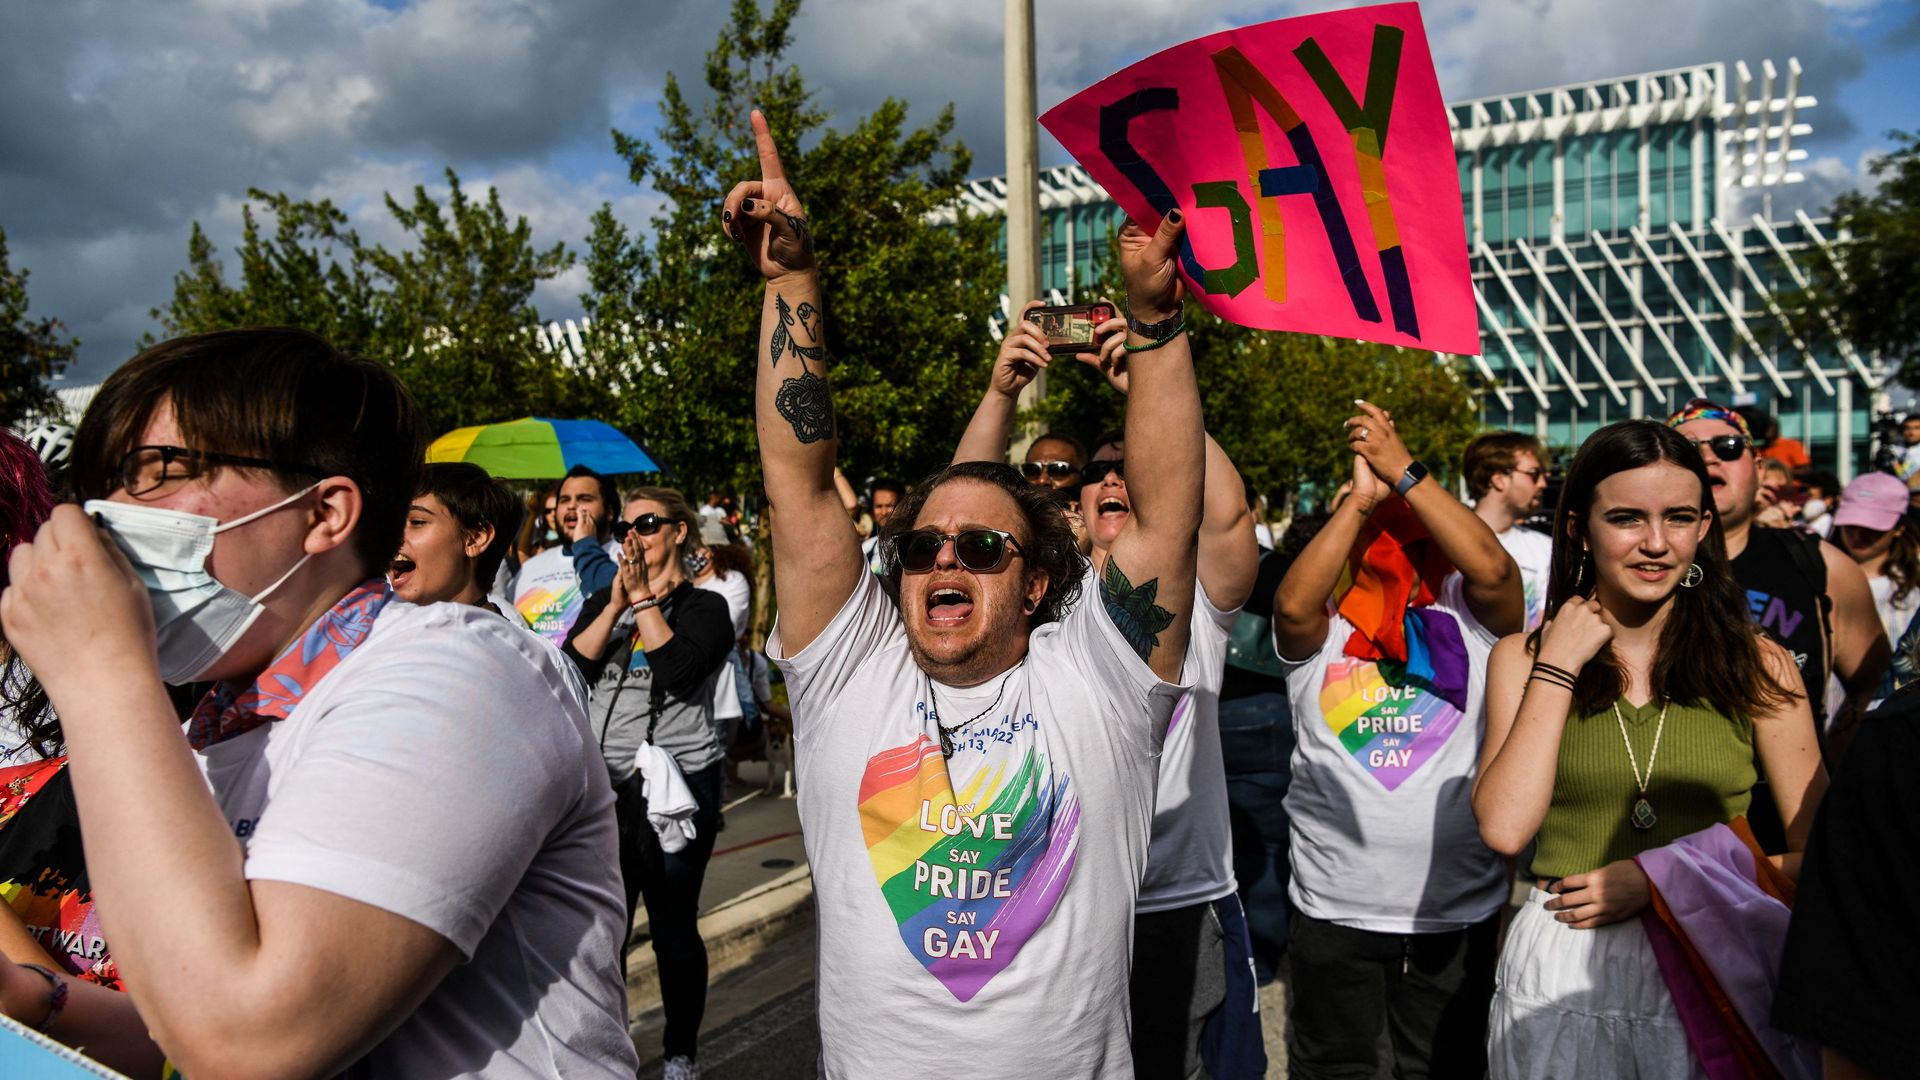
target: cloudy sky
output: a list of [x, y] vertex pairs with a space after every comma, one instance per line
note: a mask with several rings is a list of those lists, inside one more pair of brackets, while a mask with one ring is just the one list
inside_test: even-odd
[[[538, 242], [581, 244], [589, 214], [603, 201], [643, 231], [658, 199], [630, 184], [610, 145], [609, 128], [650, 135], [666, 71], [694, 85], [729, 4], [716, 0], [30, 0], [0, 5], [0, 216], [16, 266], [30, 268], [34, 314], [62, 318], [84, 343], [70, 382], [94, 381], [129, 355], [183, 264], [190, 224], [198, 219], [224, 251], [237, 241], [241, 205], [250, 186], [336, 201], [369, 240], [400, 242], [380, 196], [424, 183], [434, 190], [450, 164], [471, 189], [497, 187], [509, 212], [528, 216]], [[1443, 93], [1452, 100], [1718, 60], [1800, 59], [1819, 106], [1810, 113], [1808, 181], [1774, 203], [1816, 210], [1858, 180], [1889, 128], [1920, 129], [1911, 86], [1920, 74], [1920, 6], [1909, 0], [1431, 0], [1423, 6]], [[1001, 171], [1001, 5], [987, 0], [808, 0], [791, 54], [830, 108], [849, 121], [889, 95], [909, 100], [920, 120], [951, 100], [980, 175]], [[1157, 49], [1212, 31], [1337, 6], [1319, 0], [1035, 0], [1041, 110]], [[579, 273], [544, 286], [538, 304], [548, 318], [578, 313]], [[1043, 164], [1062, 164], [1066, 156], [1048, 140]]]

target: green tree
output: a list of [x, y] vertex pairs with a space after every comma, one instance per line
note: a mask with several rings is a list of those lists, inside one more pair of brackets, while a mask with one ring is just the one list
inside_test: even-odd
[[[617, 368], [623, 424], [639, 431], [688, 489], [754, 490], [759, 486], [752, 396], [763, 284], [721, 229], [720, 204], [735, 183], [759, 175], [747, 113], [756, 106], [766, 115], [807, 211], [819, 248], [827, 302], [826, 329], [843, 467], [853, 477], [881, 472], [914, 478], [947, 462], [984, 385], [993, 351], [985, 326], [1003, 276], [993, 222], [957, 213], [954, 198], [972, 159], [955, 137], [951, 106], [925, 127], [908, 127], [906, 102], [890, 99], [848, 128], [832, 129], [796, 67], [783, 63], [801, 0], [776, 0], [767, 12], [754, 0], [737, 0], [703, 70], [710, 101], [697, 110], [671, 74], [663, 91], [661, 125], [652, 144], [617, 130], [613, 141], [636, 182], [666, 197], [649, 241], [630, 236], [605, 207], [596, 217], [585, 260], [590, 285], [582, 301], [593, 320], [593, 350]], [[958, 215], [947, 225], [929, 220], [939, 210]]]
[[494, 190], [483, 200], [472, 199], [449, 168], [449, 194], [444, 205], [417, 185], [408, 204], [387, 195], [386, 209], [409, 235], [410, 244], [397, 250], [363, 243], [344, 212], [327, 200], [303, 201], [254, 189], [248, 193], [275, 221], [269, 237], [250, 206], [244, 207], [238, 282], [232, 282], [197, 221], [190, 237], [187, 268], [176, 275], [173, 299], [152, 313], [169, 336], [247, 325], [295, 325], [321, 334], [342, 349], [373, 357], [394, 366], [414, 395], [432, 432], [526, 415], [589, 416], [609, 413], [612, 401], [602, 374], [587, 367], [569, 367], [559, 355], [542, 350], [532, 334], [541, 319], [531, 297], [538, 284], [570, 268], [575, 259], [563, 244], [537, 250], [525, 217], [509, 218]]
[[[1456, 472], [1461, 453], [1478, 429], [1469, 387], [1457, 362], [1436, 360], [1433, 354], [1354, 340], [1255, 330], [1218, 319], [1189, 300], [1187, 317], [1204, 412], [1210, 432], [1259, 492], [1297, 495], [1310, 486], [1324, 496], [1350, 475], [1352, 460], [1341, 423], [1358, 412], [1352, 400], [1363, 397], [1391, 412], [1411, 451], [1445, 480]], [[1120, 424], [1122, 403], [1096, 371], [1062, 356], [1049, 367], [1047, 397], [1024, 416], [1040, 430], [1057, 429], [1091, 440]], [[1124, 295], [1111, 251], [1100, 278], [1104, 295], [1117, 300]]]
[[1838, 331], [1862, 352], [1877, 350], [1907, 386], [1920, 387], [1920, 278], [1913, 269], [1920, 264], [1920, 136], [1896, 130], [1888, 134], [1900, 146], [1871, 165], [1868, 172], [1881, 182], [1872, 195], [1857, 191], [1842, 194], [1828, 211], [1842, 231], [1852, 234], [1834, 260], [1816, 259], [1810, 288], [1794, 300], [1803, 331], [1811, 337], [1827, 337], [1822, 309], [1832, 313]]
[[5, 231], [0, 228], [0, 427], [12, 427], [28, 416], [61, 417], [64, 411], [47, 382], [72, 362], [79, 340], [63, 337], [65, 326], [54, 318], [30, 319], [27, 289], [28, 269], [11, 270]]

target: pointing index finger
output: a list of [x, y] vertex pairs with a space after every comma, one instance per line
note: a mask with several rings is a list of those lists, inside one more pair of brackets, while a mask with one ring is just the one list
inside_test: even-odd
[[763, 181], [771, 181], [784, 179], [784, 172], [780, 157], [764, 114], [760, 110], [756, 109], [751, 111], [751, 122], [760, 161]]

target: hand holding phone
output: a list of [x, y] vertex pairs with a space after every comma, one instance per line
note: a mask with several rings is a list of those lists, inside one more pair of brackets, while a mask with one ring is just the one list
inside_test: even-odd
[[1042, 337], [1046, 340], [1048, 352], [1053, 355], [1074, 354], [1094, 350], [1095, 332], [1100, 325], [1117, 317], [1112, 304], [1101, 302], [1089, 304], [1034, 307], [1024, 317], [1038, 326]]

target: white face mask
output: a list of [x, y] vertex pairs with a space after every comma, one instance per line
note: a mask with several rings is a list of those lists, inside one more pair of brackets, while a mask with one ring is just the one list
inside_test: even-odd
[[290, 505], [319, 486], [315, 484], [261, 509], [224, 523], [213, 517], [156, 507], [105, 500], [90, 500], [83, 506], [86, 513], [100, 521], [131, 562], [148, 592], [155, 620], [160, 674], [165, 682], [180, 686], [197, 680], [222, 658], [266, 609], [262, 602], [306, 563], [311, 554], [305, 554], [277, 580], [252, 598], [232, 590], [214, 578], [205, 567], [217, 535]]
[[1822, 499], [1811, 499], [1804, 503], [1802, 513], [1804, 518], [1809, 521], [1815, 521], [1824, 515], [1828, 509], [1826, 501]]

